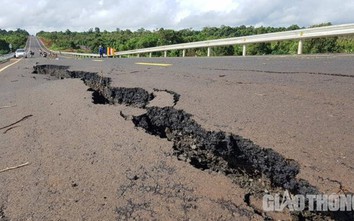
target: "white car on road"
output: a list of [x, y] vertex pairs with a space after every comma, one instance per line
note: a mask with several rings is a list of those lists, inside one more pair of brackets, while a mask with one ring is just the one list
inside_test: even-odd
[[22, 57], [27, 58], [27, 54], [25, 50], [26, 49], [17, 49], [15, 52], [15, 58], [19, 58]]

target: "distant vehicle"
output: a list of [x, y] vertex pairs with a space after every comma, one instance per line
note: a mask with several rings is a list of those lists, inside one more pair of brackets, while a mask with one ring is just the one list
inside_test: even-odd
[[15, 52], [15, 58], [19, 58], [22, 57], [27, 58], [27, 54], [25, 50], [26, 49], [17, 49]]

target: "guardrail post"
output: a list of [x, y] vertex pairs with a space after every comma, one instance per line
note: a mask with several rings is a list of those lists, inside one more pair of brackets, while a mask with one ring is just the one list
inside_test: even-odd
[[167, 51], [164, 51], [164, 57], [167, 57]]
[[152, 52], [149, 53], [149, 58], [153, 57], [152, 56]]
[[211, 48], [209, 46], [207, 49], [207, 57], [210, 57], [211, 53]]
[[182, 57], [185, 57], [186, 53], [186, 50], [184, 48], [182, 52]]
[[137, 58], [140, 58], [140, 54], [137, 54]]
[[247, 48], [245, 44], [244, 43], [243, 48], [242, 56], [246, 56]]
[[298, 45], [298, 50], [297, 54], [300, 55], [302, 54], [303, 50], [303, 41], [304, 40], [300, 39]]

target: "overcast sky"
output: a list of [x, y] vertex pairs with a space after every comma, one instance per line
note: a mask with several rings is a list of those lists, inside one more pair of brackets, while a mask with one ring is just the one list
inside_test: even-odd
[[90, 28], [98, 27], [102, 30], [130, 29], [135, 30], [141, 28], [152, 30], [159, 28], [170, 28], [175, 29], [192, 28], [196, 30], [206, 27], [226, 25], [231, 26], [249, 25], [258, 26], [288, 26], [295, 24], [306, 27], [315, 24], [326, 22], [332, 22], [333, 24], [354, 23], [354, 0], [234, 0], [0, 0], [0, 29], [24, 29], [33, 34], [41, 30], [50, 31], [64, 31], [68, 28], [72, 31], [86, 31]]

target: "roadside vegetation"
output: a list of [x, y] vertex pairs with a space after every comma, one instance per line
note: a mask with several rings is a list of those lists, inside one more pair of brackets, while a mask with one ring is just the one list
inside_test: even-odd
[[[111, 47], [119, 51], [182, 43], [224, 38], [235, 37], [276, 32], [294, 30], [302, 28], [296, 25], [286, 27], [260, 27], [246, 26], [232, 27], [228, 26], [214, 27], [206, 27], [201, 30], [186, 29], [178, 30], [165, 29], [161, 28], [152, 31], [142, 28], [135, 31], [118, 29], [112, 32], [102, 31], [97, 27], [84, 32], [74, 32], [67, 30], [64, 32], [46, 32], [42, 31], [36, 34], [46, 45], [53, 50], [97, 53], [100, 44], [106, 47]], [[354, 36], [345, 36], [343, 37], [332, 37], [326, 38], [305, 40], [304, 45], [303, 52], [308, 54], [317, 53], [350, 53], [354, 52]], [[296, 54], [298, 41], [282, 41], [280, 42], [250, 44], [247, 48], [247, 54], [252, 55], [275, 54]], [[237, 55], [242, 55], [242, 45], [231, 45], [233, 46], [212, 47], [212, 55], [216, 56]], [[206, 48], [190, 49], [186, 51], [186, 56], [205, 56], [207, 52]], [[169, 51], [169, 56], [182, 56], [182, 51]], [[331, 23], [316, 25], [311, 27], [325, 26], [331, 25]], [[154, 56], [161, 56], [161, 53], [154, 53]]]
[[0, 54], [5, 54], [10, 53], [10, 48], [9, 46], [11, 43], [12, 47], [12, 51], [14, 51], [19, 48], [24, 48], [26, 44], [27, 39], [29, 35], [30, 34], [26, 31], [21, 29], [18, 29], [15, 31], [10, 30], [10, 31], [0, 29]]

